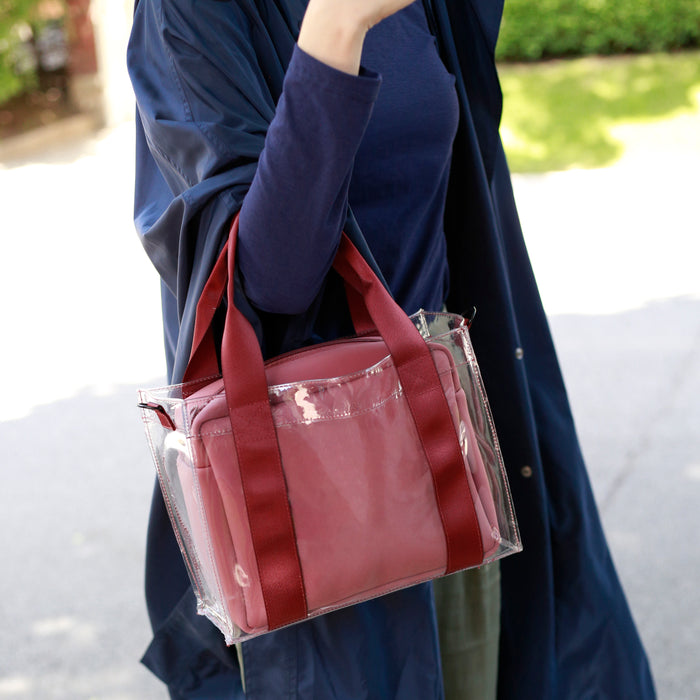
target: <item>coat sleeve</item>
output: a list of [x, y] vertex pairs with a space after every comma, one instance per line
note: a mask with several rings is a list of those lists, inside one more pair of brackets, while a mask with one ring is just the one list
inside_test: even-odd
[[267, 129], [275, 110], [275, 86], [281, 87], [282, 66], [278, 66], [277, 82], [255, 54], [251, 28], [241, 3], [198, 3], [195, 9], [193, 0], [177, 0], [166, 4], [156, 0], [139, 0], [126, 59], [136, 98], [138, 127], [135, 206], [135, 222], [144, 245], [169, 290], [180, 300], [203, 254], [218, 251], [223, 240], [220, 227], [230, 222], [252, 181]]
[[[216, 255], [226, 237], [233, 214], [241, 208], [252, 185], [253, 195], [247, 217], [242, 213], [239, 247], [239, 272], [252, 302], [250, 317], [261, 311], [283, 314], [302, 314], [318, 295], [333, 257], [344, 221], [353, 236], [354, 219], [347, 220], [347, 187], [355, 151], [364, 132], [379, 85], [378, 76], [350, 77], [315, 61], [298, 50], [298, 66], [284, 90], [286, 68], [295, 46], [296, 30], [303, 15], [304, 6], [250, 1], [214, 2], [142, 0], [137, 5], [127, 61], [137, 100], [137, 154], [135, 220], [145, 248], [165, 283], [165, 295], [175, 297], [177, 328], [166, 328], [166, 335], [177, 338], [174, 366], [181, 366], [188, 351], [197, 300]], [[315, 201], [298, 194], [314, 192]]]
[[231, 221], [251, 183], [282, 84], [284, 54], [290, 55], [294, 44], [292, 30], [282, 21], [275, 52], [270, 47], [270, 38], [254, 28], [254, 2], [197, 2], [193, 0], [138, 0], [126, 61], [137, 101], [136, 129], [135, 224], [145, 249], [160, 274], [171, 311], [166, 319], [166, 337], [175, 338], [172, 381], [180, 381], [189, 353], [197, 301], [229, 229]]

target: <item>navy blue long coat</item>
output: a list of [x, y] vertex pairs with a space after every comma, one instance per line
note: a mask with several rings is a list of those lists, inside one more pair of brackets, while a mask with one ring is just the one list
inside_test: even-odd
[[[455, 143], [445, 222], [451, 278], [449, 309], [479, 308], [473, 336], [502, 443], [525, 551], [502, 562], [502, 624], [498, 698], [513, 700], [647, 700], [655, 697], [648, 664], [613, 567], [590, 489], [557, 360], [519, 226], [507, 167], [498, 132], [502, 101], [493, 56], [503, 4], [497, 0], [434, 0], [431, 11], [443, 60], [455, 77], [462, 117]], [[163, 279], [163, 303], [169, 372], [172, 382], [181, 379], [188, 358], [196, 301], [254, 174], [304, 10], [305, 0], [139, 0], [127, 58], [138, 105], [135, 221], [144, 246]], [[256, 700], [274, 698], [425, 700], [443, 697], [430, 587], [426, 584], [248, 641], [242, 645], [247, 696]], [[157, 488], [149, 522], [146, 589], [148, 606], [155, 635], [143, 662], [168, 684], [173, 698], [213, 700], [243, 698], [237, 656], [205, 618], [196, 616], [193, 595]], [[245, 306], [268, 356], [337, 331], [343, 306], [336, 280], [330, 279], [310, 310], [297, 318], [260, 314]], [[350, 213], [345, 228], [370, 261], [372, 257]]]

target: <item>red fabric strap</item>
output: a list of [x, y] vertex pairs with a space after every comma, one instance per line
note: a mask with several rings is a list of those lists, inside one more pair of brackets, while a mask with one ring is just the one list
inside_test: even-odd
[[280, 454], [270, 406], [263, 360], [258, 340], [252, 327], [234, 305], [234, 256], [238, 227], [237, 216], [230, 231], [228, 247], [228, 307], [222, 346], [222, 372], [251, 533], [268, 621], [268, 628], [273, 629], [306, 618], [307, 608], [301, 569]]
[[219, 256], [197, 304], [192, 350], [183, 382], [188, 382], [217, 375], [219, 371], [211, 323], [227, 289], [228, 306], [221, 352], [221, 373], [223, 377], [231, 425], [264, 602], [270, 631], [307, 617], [307, 609], [301, 570], [277, 440], [270, 408], [262, 355], [254, 330], [235, 306], [233, 295], [234, 256], [238, 227], [238, 216], [231, 227], [228, 243]]
[[447, 545], [447, 574], [483, 562], [483, 549], [477, 517], [472, 500], [461, 450], [450, 412], [430, 350], [413, 323], [388, 294], [362, 256], [344, 234], [334, 267], [360, 295], [391, 353], [430, 467]]
[[[235, 306], [233, 285], [238, 221], [237, 216], [232, 225], [228, 243], [219, 257], [198, 305], [192, 352], [186, 374], [187, 381], [202, 379], [218, 372], [211, 322], [226, 290], [228, 304], [221, 352], [222, 374], [253, 543], [268, 621], [268, 628], [273, 629], [306, 618], [307, 610], [302, 574], [277, 439], [270, 408], [263, 358], [254, 329]], [[447, 546], [447, 574], [482, 562], [483, 556], [480, 531], [469, 488], [463, 457], [446, 398], [429, 348], [412, 322], [394, 301], [347, 236], [343, 235], [334, 266], [345, 281], [356, 331], [363, 332], [376, 327], [389, 348], [430, 467]]]
[[222, 301], [227, 287], [228, 273], [227, 259], [228, 248], [225, 244], [206, 283], [197, 304], [191, 353], [182, 383], [218, 375], [219, 370], [212, 327], [214, 316]]
[[377, 332], [376, 327], [366, 308], [361, 294], [353, 288], [350, 284], [345, 283], [345, 292], [354, 328], [357, 335], [360, 335]]

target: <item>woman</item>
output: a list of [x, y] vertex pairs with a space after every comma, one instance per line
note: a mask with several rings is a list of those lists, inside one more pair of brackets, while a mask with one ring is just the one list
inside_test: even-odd
[[194, 601], [158, 489], [154, 493], [148, 539], [147, 600], [155, 636], [143, 662], [168, 684], [172, 698], [365, 698], [413, 700], [447, 697], [486, 698], [498, 698], [604, 698], [644, 700], [655, 696], [648, 665], [607, 550], [580, 453], [558, 365], [520, 231], [498, 131], [501, 102], [493, 55], [502, 6], [486, 0], [308, 0], [157, 0], [139, 0], [129, 50], [129, 67], [138, 103], [136, 223], [147, 251], [161, 275], [168, 367], [172, 382], [180, 381], [189, 353], [196, 302], [234, 216], [240, 210], [238, 269], [242, 309], [256, 329], [267, 356], [348, 331], [347, 313], [336, 278], [327, 274], [343, 228], [380, 273], [407, 313], [420, 308], [480, 309], [473, 335], [503, 445], [525, 551], [502, 562], [500, 589], [497, 568], [453, 576], [435, 585], [437, 613], [431, 584], [421, 585], [245, 642], [236, 650], [227, 649], [218, 631], [195, 613]]

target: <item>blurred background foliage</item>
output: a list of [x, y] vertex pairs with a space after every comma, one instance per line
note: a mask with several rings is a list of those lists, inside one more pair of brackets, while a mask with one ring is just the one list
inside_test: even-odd
[[37, 46], [37, 40], [48, 25], [60, 22], [65, 12], [65, 8], [62, 0], [0, 0], [0, 105], [18, 94], [36, 86], [43, 56], [56, 55], [56, 47], [47, 45], [55, 42], [54, 38], [45, 33], [46, 47]]
[[506, 0], [502, 25], [497, 50], [497, 58], [502, 61], [533, 61], [545, 58], [596, 54], [603, 55], [666, 51], [700, 46], [700, 0], [539, 0], [535, 3], [530, 0]]
[[[621, 124], [664, 119], [682, 113], [700, 113], [700, 0], [537, 0], [505, 0], [504, 16], [496, 52], [504, 95], [502, 134], [511, 167], [515, 172], [542, 172], [578, 167], [603, 167], [617, 160], [625, 149], [615, 128]], [[73, 6], [82, 6], [87, 17], [89, 0], [0, 0], [0, 139], [79, 111], [67, 86], [76, 69], [75, 40], [78, 34]]]
[[38, 0], [0, 0], [0, 104], [31, 84], [35, 78], [36, 72], [27, 62], [22, 60], [22, 47], [31, 35], [29, 22], [35, 9], [38, 4]]
[[625, 149], [618, 127], [623, 124], [644, 124], [685, 114], [699, 114], [700, 101], [700, 0], [537, 0], [505, 0], [504, 14], [496, 52], [504, 97], [504, 110], [501, 131], [511, 169], [515, 172], [544, 172], [574, 168], [591, 168], [608, 166], [621, 157]]

